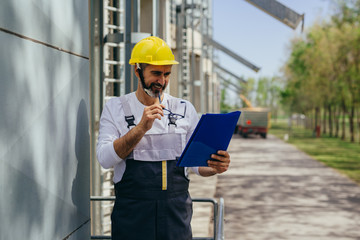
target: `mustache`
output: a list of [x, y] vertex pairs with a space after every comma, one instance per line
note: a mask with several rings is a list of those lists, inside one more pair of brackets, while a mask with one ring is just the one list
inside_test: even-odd
[[163, 85], [159, 83], [151, 83], [148, 88], [151, 89], [152, 87], [156, 87], [159, 88], [159, 87], [163, 89], [161, 90], [164, 90], [166, 86], [166, 84]]

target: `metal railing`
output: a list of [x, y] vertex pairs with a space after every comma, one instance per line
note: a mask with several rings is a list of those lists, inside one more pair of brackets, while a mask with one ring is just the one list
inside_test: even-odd
[[[194, 202], [205, 202], [212, 203], [213, 207], [213, 237], [194, 237], [193, 240], [224, 240], [224, 199], [222, 198], [219, 199], [219, 203], [216, 199], [212, 198], [195, 198], [191, 200]], [[90, 200], [93, 201], [115, 201], [115, 196], [106, 197], [100, 196], [91, 196]], [[111, 236], [101, 235], [95, 235], [90, 237], [92, 238], [90, 239], [111, 239]]]

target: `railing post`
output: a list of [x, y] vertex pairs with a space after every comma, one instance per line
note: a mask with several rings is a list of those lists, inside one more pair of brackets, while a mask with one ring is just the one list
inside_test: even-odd
[[218, 212], [218, 216], [217, 231], [216, 240], [223, 240], [225, 239], [224, 232], [224, 200], [225, 199], [221, 198], [219, 200]]

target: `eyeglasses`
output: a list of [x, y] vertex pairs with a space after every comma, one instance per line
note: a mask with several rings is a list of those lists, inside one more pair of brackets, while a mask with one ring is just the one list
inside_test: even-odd
[[184, 118], [186, 113], [186, 106], [185, 102], [180, 102], [185, 104], [184, 107], [185, 105], [184, 109], [184, 113], [183, 115], [176, 113], [171, 112], [171, 110], [164, 108], [163, 107], [164, 115], [169, 115], [169, 118], [175, 118], [176, 120]]
[[[168, 115], [168, 117], [170, 121], [169, 125], [170, 124], [175, 124], [176, 126], [175, 121], [180, 119], [185, 118], [186, 110], [186, 102], [184, 101], [179, 102], [182, 104], [184, 104], [184, 111], [183, 115], [177, 113], [173, 113], [171, 110], [164, 108], [163, 107], [163, 111], [164, 115]], [[161, 103], [160, 93], [159, 96], [159, 102]]]

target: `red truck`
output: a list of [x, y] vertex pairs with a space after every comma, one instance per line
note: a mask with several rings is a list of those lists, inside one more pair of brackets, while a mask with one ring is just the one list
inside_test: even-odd
[[242, 108], [240, 117], [238, 121], [237, 128], [237, 132], [246, 139], [249, 134], [257, 134], [266, 139], [268, 130], [270, 123], [270, 113], [269, 109], [265, 108]]

